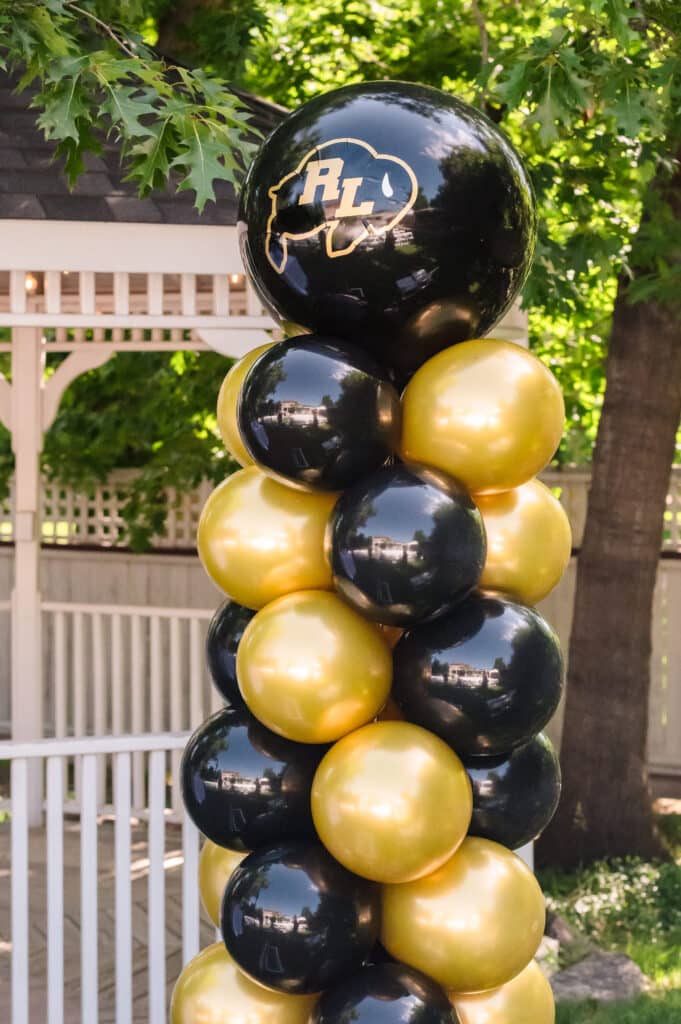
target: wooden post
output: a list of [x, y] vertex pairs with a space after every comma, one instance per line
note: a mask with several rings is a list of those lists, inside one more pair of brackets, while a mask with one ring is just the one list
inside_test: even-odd
[[[12, 740], [36, 740], [43, 736], [43, 701], [41, 599], [39, 582], [40, 528], [39, 506], [40, 484], [40, 454], [42, 446], [41, 402], [42, 346], [40, 329], [30, 327], [13, 329], [11, 402], [12, 444], [15, 457], [15, 518], [14, 529], [15, 547], [14, 580], [11, 603]], [[41, 825], [42, 815], [42, 779], [40, 763], [29, 765], [28, 794], [28, 821], [31, 826]]]

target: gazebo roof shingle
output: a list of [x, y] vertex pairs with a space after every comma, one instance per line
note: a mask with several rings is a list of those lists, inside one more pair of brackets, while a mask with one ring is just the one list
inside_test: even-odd
[[[0, 73], [0, 219], [62, 220], [112, 222], [235, 225], [237, 217], [237, 201], [232, 187], [225, 181], [214, 182], [217, 201], [207, 203], [202, 214], [195, 209], [193, 192], [176, 193], [172, 184], [142, 200], [138, 197], [135, 183], [123, 181], [116, 143], [104, 139], [102, 155], [87, 154], [86, 169], [71, 190], [60, 161], [54, 159], [55, 143], [47, 142], [37, 124], [37, 111], [29, 106], [34, 93], [29, 89], [16, 94], [16, 78]], [[240, 91], [245, 104], [253, 111], [252, 123], [265, 134], [272, 130], [286, 113], [283, 108]]]

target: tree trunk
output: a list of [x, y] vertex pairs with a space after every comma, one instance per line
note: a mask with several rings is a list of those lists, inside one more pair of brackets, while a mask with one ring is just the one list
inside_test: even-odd
[[[678, 312], [651, 301], [627, 302], [627, 280], [621, 279], [614, 311], [606, 371], [606, 391], [592, 466], [592, 480], [585, 531], [578, 566], [573, 625], [569, 651], [569, 673], [562, 743], [563, 793], [557, 815], [538, 846], [539, 862], [568, 867], [599, 858], [636, 853], [646, 858], [666, 856], [654, 826], [646, 763], [652, 608], [666, 497], [681, 409], [681, 325]], [[658, 191], [674, 209], [681, 201], [681, 172]]]

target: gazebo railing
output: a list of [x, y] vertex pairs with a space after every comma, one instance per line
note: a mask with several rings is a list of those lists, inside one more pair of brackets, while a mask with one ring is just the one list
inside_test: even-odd
[[[197, 874], [199, 839], [195, 826], [185, 817], [171, 827], [168, 776], [170, 758], [182, 752], [187, 734], [168, 733], [154, 735], [69, 739], [0, 743], [0, 761], [10, 762], [10, 823], [3, 825], [3, 844], [11, 831], [11, 973], [6, 954], [0, 960], [0, 1008], [10, 1024], [29, 1024], [29, 1020], [57, 1024], [78, 1018], [90, 1024], [103, 1020], [124, 1024], [143, 1018], [151, 1024], [166, 1024], [168, 987], [181, 968], [199, 949], [200, 928]], [[45, 786], [46, 827], [43, 835], [29, 830], [29, 791], [36, 772]], [[113, 819], [107, 820], [98, 804], [96, 779], [101, 759], [108, 761], [113, 782]], [[83, 778], [77, 825], [68, 819], [65, 782], [76, 763]], [[133, 791], [133, 758], [143, 758], [145, 785], [143, 807], [136, 806]], [[11, 974], [11, 1010], [8, 1003]], [[7, 845], [0, 847], [5, 860]]]

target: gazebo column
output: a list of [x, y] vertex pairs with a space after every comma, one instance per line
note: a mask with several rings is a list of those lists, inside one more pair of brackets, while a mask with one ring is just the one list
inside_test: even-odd
[[[11, 602], [12, 739], [31, 740], [43, 737], [43, 697], [41, 602], [39, 572], [40, 540], [40, 456], [42, 445], [41, 399], [42, 357], [41, 330], [36, 327], [13, 328], [11, 404], [12, 444], [15, 457], [15, 510], [14, 533], [15, 544], [14, 579]], [[29, 772], [29, 825], [41, 824], [42, 808], [42, 781], [37, 762]]]

